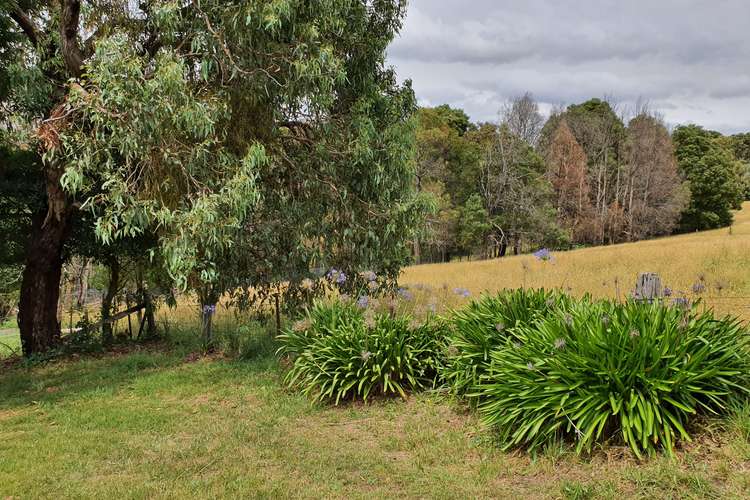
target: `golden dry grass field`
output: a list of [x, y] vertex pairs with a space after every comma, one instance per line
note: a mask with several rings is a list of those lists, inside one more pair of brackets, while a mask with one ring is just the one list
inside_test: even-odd
[[[554, 252], [552, 261], [539, 261], [530, 254], [483, 261], [465, 261], [414, 266], [404, 269], [401, 278], [402, 284], [414, 286], [425, 285], [434, 289], [467, 288], [473, 295], [523, 286], [533, 288], [561, 288], [575, 295], [591, 294], [596, 297], [625, 297], [634, 287], [639, 272], [654, 272], [660, 275], [665, 285], [674, 290], [675, 296], [684, 295], [692, 299], [700, 296], [705, 304], [719, 313], [730, 313], [750, 321], [750, 201], [735, 216], [735, 224], [729, 228], [644, 241], [561, 252]], [[693, 284], [704, 283], [705, 291], [698, 295], [692, 291]]]

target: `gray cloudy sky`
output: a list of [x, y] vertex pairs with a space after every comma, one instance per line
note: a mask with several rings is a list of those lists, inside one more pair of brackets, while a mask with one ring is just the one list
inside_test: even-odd
[[577, 103], [592, 97], [612, 96], [625, 107], [630, 107], [640, 98], [646, 100], [672, 124], [692, 122], [727, 133], [750, 130], [750, 0], [411, 0], [405, 25], [400, 36], [389, 49], [389, 63], [396, 66], [400, 79], [411, 78], [418, 98], [423, 105], [450, 104], [464, 109], [475, 120], [495, 120], [500, 106], [508, 98], [531, 91], [547, 112], [553, 105]]

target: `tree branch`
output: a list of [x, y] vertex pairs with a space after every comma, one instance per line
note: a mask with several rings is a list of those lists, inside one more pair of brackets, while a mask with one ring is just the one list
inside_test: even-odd
[[61, 49], [66, 68], [72, 76], [81, 77], [84, 57], [78, 42], [78, 36], [80, 9], [80, 0], [60, 0], [61, 7], [60, 16], [60, 27]]
[[31, 19], [22, 11], [16, 6], [10, 13], [10, 17], [16, 21], [19, 26], [33, 45], [38, 48], [40, 38], [36, 27]]

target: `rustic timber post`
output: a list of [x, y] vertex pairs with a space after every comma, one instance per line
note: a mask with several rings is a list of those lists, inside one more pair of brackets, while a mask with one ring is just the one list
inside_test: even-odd
[[661, 279], [657, 273], [640, 273], [636, 284], [635, 295], [635, 299], [651, 302], [661, 297], [663, 293]]
[[212, 349], [212, 330], [213, 316], [216, 310], [216, 304], [205, 304], [202, 309], [202, 325], [203, 335], [205, 347], [208, 351]]

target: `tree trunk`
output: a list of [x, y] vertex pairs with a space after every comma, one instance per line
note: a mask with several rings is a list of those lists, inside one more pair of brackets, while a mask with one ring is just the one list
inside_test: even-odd
[[119, 288], [119, 275], [120, 267], [118, 259], [113, 257], [108, 260], [109, 275], [109, 280], [107, 292], [102, 301], [101, 311], [102, 321], [102, 340], [105, 345], [111, 343], [113, 339], [113, 324], [109, 321], [111, 316], [113, 303]]
[[204, 342], [204, 346], [206, 350], [211, 350], [213, 346], [212, 329], [212, 320], [215, 309], [215, 305], [207, 305], [203, 307], [202, 316], [202, 334]]
[[40, 213], [34, 217], [27, 252], [20, 293], [18, 320], [23, 353], [26, 356], [47, 351], [59, 344], [61, 335], [60, 325], [57, 314], [63, 261], [63, 247], [69, 231], [70, 217], [66, 212], [60, 219]]
[[507, 248], [508, 246], [507, 242], [504, 238], [500, 244], [499, 255], [499, 257], [505, 257], [507, 252]]
[[78, 292], [76, 304], [78, 309], [82, 309], [85, 307], [88, 296], [88, 287], [89, 277], [91, 270], [91, 266], [90, 259], [84, 258], [80, 266], [78, 278]]
[[144, 329], [143, 327], [144, 323], [147, 324], [146, 333], [149, 338], [156, 335], [156, 325], [154, 311], [154, 306], [150, 292], [147, 287], [145, 282], [143, 269], [140, 263], [136, 271], [137, 289], [137, 295], [145, 305], [143, 316], [139, 315], [140, 326], [138, 336], [139, 340]]

